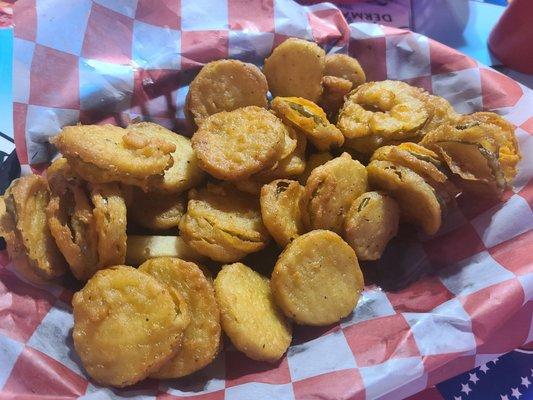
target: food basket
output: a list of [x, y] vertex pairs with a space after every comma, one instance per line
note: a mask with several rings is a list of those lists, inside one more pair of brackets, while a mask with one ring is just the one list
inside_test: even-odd
[[448, 214], [439, 233], [429, 238], [405, 227], [380, 261], [364, 266], [368, 285], [352, 315], [335, 325], [323, 328], [295, 327], [293, 343], [284, 359], [274, 365], [251, 361], [227, 343], [215, 362], [192, 376], [177, 380], [149, 380], [122, 390], [101, 387], [88, 379], [73, 348], [71, 336], [72, 320], [70, 301], [76, 286], [68, 282], [61, 286], [35, 286], [18, 277], [3, 252], [0, 273], [0, 398], [84, 398], [237, 399], [401, 399], [481, 364], [532, 340], [530, 329], [533, 309], [533, 210], [533, 91], [452, 49], [414, 32], [363, 23], [348, 25], [339, 10], [329, 2], [305, 7], [289, 0], [119, 0], [19, 0], [15, 6], [14, 79], [14, 120], [16, 149], [23, 174], [38, 170], [55, 155], [47, 140], [63, 126], [78, 123], [110, 123], [123, 125], [136, 118], [153, 121], [180, 132], [191, 134], [182, 111], [189, 83], [204, 63], [221, 58], [234, 58], [260, 65], [274, 47], [289, 36], [314, 40], [329, 53], [347, 53], [358, 58], [369, 80], [399, 79], [448, 99], [459, 113], [494, 110], [515, 125], [523, 157], [513, 189], [506, 192], [503, 203], [464, 196], [459, 199], [459, 207]]

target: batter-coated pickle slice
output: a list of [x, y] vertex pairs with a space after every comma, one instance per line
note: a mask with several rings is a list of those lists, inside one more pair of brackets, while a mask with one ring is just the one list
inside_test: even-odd
[[219, 179], [228, 180], [244, 179], [261, 170], [273, 166], [281, 157], [287, 128], [276, 116], [264, 109], [254, 106], [249, 106], [229, 112], [222, 112], [208, 117], [194, 135], [192, 139], [192, 145], [197, 155], [202, 169]]
[[139, 271], [149, 274], [163, 284], [173, 288], [183, 295], [190, 317], [190, 322], [184, 331], [180, 350], [157, 371], [152, 373], [151, 377], [164, 379], [182, 377], [201, 369], [210, 363], [216, 356], [220, 349], [221, 336], [220, 315], [212, 284], [206, 277], [200, 267], [194, 263], [185, 261], [178, 258], [163, 257], [148, 260], [139, 267]]
[[373, 160], [367, 167], [369, 183], [372, 187], [382, 190], [386, 192], [396, 199], [399, 205], [401, 214], [401, 218], [418, 226], [428, 235], [432, 235], [436, 233], [440, 227], [441, 223], [443, 202], [438, 197], [434, 189], [421, 177], [410, 169], [387, 161]]
[[230, 265], [225, 265], [217, 276], [214, 282], [216, 297], [221, 310], [221, 320], [223, 329], [237, 349], [241, 351], [253, 360], [275, 362], [281, 358], [289, 346], [292, 339], [292, 328], [290, 323], [285, 317], [274, 301], [268, 279], [241, 263], [235, 263]]
[[171, 155], [176, 149], [175, 145], [161, 138], [154, 138], [140, 131], [130, 130], [111, 125], [79, 125], [64, 127], [59, 135], [50, 140], [59, 150], [68, 161], [77, 174], [87, 181], [95, 183], [120, 182], [138, 186], [145, 189], [162, 181], [165, 170], [173, 166], [173, 160]]
[[206, 188], [190, 191], [187, 212], [181, 221], [179, 227], [181, 235], [187, 244], [199, 253], [204, 255], [216, 261], [225, 262], [231, 262], [239, 260], [247, 254], [258, 251], [265, 247], [269, 239], [268, 232], [262, 222], [258, 199], [245, 193], [239, 191], [231, 185], [214, 185], [208, 184]]
[[277, 243], [283, 248], [295, 238], [304, 233], [304, 227], [301, 212], [300, 203], [305, 189], [296, 181], [280, 179], [267, 184], [262, 187], [260, 199], [262, 219], [269, 232]]
[[364, 193], [353, 202], [346, 216], [343, 236], [349, 245], [354, 249], [359, 260], [376, 260], [380, 258], [388, 242], [397, 234], [399, 221], [399, 208], [397, 202], [391, 197], [381, 192], [377, 192], [373, 191]]
[[241, 107], [250, 106], [266, 107], [268, 87], [266, 78], [256, 65], [235, 60], [225, 59], [211, 62], [205, 65], [191, 83], [187, 97], [186, 107], [198, 127], [209, 116], [222, 111], [232, 111]]
[[331, 54], [326, 56], [325, 61], [325, 76], [331, 76], [341, 78], [350, 81], [354, 88], [366, 82], [366, 76], [357, 59], [344, 54]]
[[271, 279], [271, 286], [275, 301], [287, 316], [300, 324], [311, 325], [328, 325], [336, 322], [350, 314], [356, 305], [364, 285], [363, 276], [354, 250], [339, 236], [333, 232], [322, 230], [314, 230], [295, 239], [284, 250], [276, 263]]
[[163, 180], [151, 187], [151, 190], [165, 193], [179, 193], [184, 191], [201, 183], [205, 177], [205, 173], [200, 169], [198, 161], [192, 147], [190, 139], [177, 133], [175, 133], [157, 124], [149, 122], [141, 122], [129, 125], [127, 129], [131, 131], [138, 132], [154, 140], [163, 140], [175, 146], [175, 150], [171, 154], [173, 162], [171, 167], [164, 171]]
[[65, 258], [74, 276], [79, 280], [84, 281], [88, 279], [100, 268], [98, 250], [98, 239], [96, 223], [93, 213], [93, 205], [87, 192], [86, 184], [74, 174], [65, 158], [59, 158], [52, 163], [45, 173], [51, 193], [50, 200], [46, 209], [48, 227], [59, 249]]
[[304, 98], [294, 97], [275, 97], [271, 103], [271, 107], [280, 118], [286, 123], [305, 133], [310, 141], [318, 150], [323, 151], [342, 146], [344, 139], [342, 132], [336, 127], [328, 121], [326, 114], [318, 105]]
[[264, 69], [263, 69], [267, 79], [269, 88], [273, 96], [293, 96], [302, 97], [314, 101], [318, 100], [322, 91], [321, 79], [324, 74], [325, 66], [325, 52], [315, 43], [295, 38], [289, 38], [275, 48], [270, 56], [265, 60]]
[[328, 229], [341, 234], [345, 216], [354, 200], [367, 190], [367, 173], [364, 166], [358, 160], [353, 160], [348, 153], [344, 153], [340, 156], [316, 168], [312, 171], [305, 186], [305, 190], [302, 200], [302, 213], [305, 225], [309, 229]]
[[46, 180], [42, 176], [30, 175], [13, 180], [3, 196], [5, 207], [5, 214], [3, 218], [2, 230], [15, 266], [22, 276], [35, 283], [41, 283], [61, 277], [67, 271], [67, 264], [56, 244], [47, 223], [46, 209], [49, 202], [50, 194]]
[[179, 350], [184, 329], [188, 326], [190, 317], [182, 296], [173, 289], [159, 282], [149, 275], [131, 267], [125, 266], [117, 266], [109, 269], [98, 271], [87, 283], [84, 288], [75, 294], [72, 301], [74, 318], [73, 340], [75, 348], [88, 374], [99, 384], [122, 387], [134, 384], [156, 371]]

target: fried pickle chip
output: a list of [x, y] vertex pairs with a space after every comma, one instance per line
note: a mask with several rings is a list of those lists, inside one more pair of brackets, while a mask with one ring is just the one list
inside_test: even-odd
[[486, 197], [501, 197], [505, 188], [509, 185], [516, 174], [516, 166], [521, 157], [512, 125], [495, 113], [476, 113], [458, 118], [454, 123], [440, 126], [427, 134], [422, 141], [421, 144], [433, 150], [439, 154], [456, 177], [459, 185], [466, 191]]
[[124, 263], [126, 254], [126, 228], [127, 222], [126, 215], [127, 211], [125, 201], [120, 188], [117, 183], [106, 183], [102, 184], [89, 184], [91, 200], [94, 206], [93, 212], [98, 240], [98, 246], [99, 266], [105, 267]]
[[287, 316], [300, 324], [313, 325], [328, 325], [336, 322], [350, 314], [356, 305], [363, 288], [363, 276], [354, 250], [334, 232], [322, 230], [315, 230], [298, 237], [292, 241], [281, 254], [274, 268], [271, 279], [271, 286], [275, 301]]
[[398, 205], [394, 199], [386, 194], [374, 191], [365, 193], [357, 198], [352, 204], [346, 216], [344, 227], [344, 237], [346, 241], [354, 250], [359, 260], [376, 260], [380, 258], [388, 242], [397, 234], [399, 221], [399, 209]]
[[311, 172], [317, 167], [324, 164], [329, 161], [333, 159], [333, 156], [328, 152], [323, 152], [319, 153], [315, 153], [310, 155], [308, 159], [306, 164], [305, 169], [298, 179], [301, 185], [305, 185]]
[[341, 78], [350, 81], [354, 88], [366, 82], [366, 76], [357, 59], [344, 54], [330, 54], [325, 57], [325, 68], [324, 75]]
[[214, 185], [208, 184], [206, 188], [190, 191], [187, 212], [180, 222], [180, 233], [186, 243], [199, 253], [219, 262], [231, 262], [236, 261], [248, 254], [258, 251], [265, 247], [269, 239], [268, 232], [262, 222], [258, 199], [239, 191], [230, 185]]
[[233, 183], [237, 189], [244, 192], [255, 196], [259, 196], [263, 185], [277, 179], [293, 178], [299, 176], [305, 170], [306, 164], [305, 156], [307, 139], [303, 133], [297, 133], [297, 146], [293, 153], [276, 163], [272, 168], [261, 171], [244, 180], [234, 181]]
[[401, 214], [401, 218], [422, 228], [425, 233], [429, 235], [433, 235], [437, 232], [441, 225], [443, 201], [439, 199], [435, 190], [419, 175], [414, 172], [410, 169], [387, 161], [373, 160], [367, 167], [369, 183], [372, 187], [382, 190], [388, 193], [398, 202]]
[[48, 205], [50, 194], [46, 180], [42, 176], [30, 175], [13, 180], [4, 195], [5, 209], [4, 221], [2, 229], [7, 246], [18, 272], [27, 279], [36, 283], [40, 283], [60, 277], [67, 271], [67, 265], [65, 259], [58, 248], [47, 224], [46, 209]]
[[285, 247], [290, 241], [304, 233], [304, 229], [300, 206], [301, 199], [305, 189], [296, 181], [279, 179], [263, 186], [261, 190], [260, 203], [263, 222], [274, 239], [281, 247]]
[[267, 183], [275, 179], [288, 178], [294, 177], [299, 175], [304, 171], [306, 164], [305, 156], [307, 143], [307, 140], [305, 135], [299, 132], [296, 133], [297, 143], [293, 152], [286, 157], [281, 159], [274, 167], [259, 172], [250, 177], [260, 182]]
[[36, 270], [28, 256], [22, 240], [16, 230], [16, 224], [11, 215], [7, 212], [4, 197], [0, 195], [0, 236], [4, 238], [9, 256], [19, 274], [23, 276], [26, 279], [37, 284], [46, 284], [49, 280], [37, 274]]
[[416, 143], [403, 143], [396, 146], [384, 146], [376, 150], [372, 156], [371, 160], [379, 160], [392, 162], [410, 169], [419, 175], [436, 190], [440, 198], [448, 204], [454, 204], [457, 196], [460, 192], [448, 177], [449, 171], [447, 171], [445, 165], [436, 153]]
[[194, 263], [175, 258], [164, 257], [152, 259], [145, 262], [138, 269], [152, 276], [160, 282], [173, 288], [183, 295], [189, 312], [191, 316], [191, 320], [184, 332], [181, 347], [177, 354], [163, 365], [158, 371], [154, 372], [149, 376], [156, 378], [176, 378], [188, 375], [204, 367], [212, 361], [219, 352], [221, 339], [220, 313], [215, 297], [213, 287], [200, 268]]
[[430, 116], [427, 107], [427, 94], [422, 89], [414, 87], [400, 81], [387, 80], [378, 82], [371, 82], [361, 85], [349, 94], [338, 116], [337, 126], [346, 138], [346, 146], [363, 153], [371, 153], [378, 147], [392, 140], [420, 139], [420, 130], [428, 120]]
[[339, 147], [344, 143], [344, 139], [343, 135], [339, 129], [329, 122], [325, 112], [316, 104], [304, 98], [294, 97], [276, 97], [271, 101], [271, 106], [275, 113], [286, 123], [305, 133], [316, 148], [322, 151], [326, 151], [332, 148]]
[[193, 249], [179, 236], [166, 236], [144, 235], [128, 235], [127, 242], [126, 262], [130, 265], [137, 266], [150, 259], [161, 257], [174, 257], [190, 261], [204, 261], [206, 257], [201, 255]]
[[234, 180], [243, 179], [263, 169], [271, 167], [274, 163], [280, 159], [288, 129], [276, 116], [264, 109], [254, 106], [249, 106], [229, 112], [221, 112], [207, 118], [193, 136], [192, 144], [200, 163], [201, 168], [217, 178], [225, 180]]
[[109, 269], [98, 271], [87, 283], [84, 288], [75, 294], [72, 301], [74, 318], [73, 336], [75, 349], [89, 375], [100, 384], [118, 387], [124, 387], [138, 382], [157, 370], [170, 359], [179, 350], [184, 330], [189, 325], [190, 317], [183, 296], [174, 289], [160, 283], [151, 276], [128, 266], [117, 266]]
[[329, 119], [333, 121], [336, 120], [337, 114], [340, 109], [343, 105], [346, 97], [352, 89], [352, 82], [346, 79], [334, 76], [323, 76], [322, 81], [323, 91], [318, 104], [326, 111]]
[[175, 193], [182, 192], [201, 183], [205, 177], [205, 173], [200, 169], [198, 161], [192, 147], [190, 139], [179, 134], [173, 132], [157, 124], [149, 122], [142, 122], [129, 125], [127, 129], [131, 131], [138, 132], [153, 140], [163, 140], [174, 145], [175, 149], [171, 154], [173, 161], [172, 166], [165, 171], [162, 182], [154, 184], [153, 190], [168, 193]]
[[139, 186], [145, 189], [154, 184], [162, 181], [165, 170], [172, 166], [173, 162], [171, 154], [176, 150], [175, 145], [159, 138], [155, 139], [142, 132], [125, 129], [111, 125], [79, 125], [64, 127], [60, 134], [50, 140], [67, 159], [74, 170], [85, 180], [95, 183], [119, 182]]
[[425, 101], [427, 110], [429, 114], [429, 118], [419, 132], [419, 136], [422, 136], [431, 131], [444, 124], [452, 123], [461, 117], [456, 113], [451, 104], [447, 100], [442, 97], [433, 95], [422, 96]]
[[177, 227], [181, 219], [186, 212], [187, 200], [186, 194], [165, 193], [151, 192], [145, 192], [134, 187], [129, 187], [126, 189], [131, 191], [130, 196], [131, 196], [130, 203], [127, 210], [129, 218], [139, 225], [148, 229], [157, 230], [164, 230]]
[[266, 76], [269, 88], [273, 96], [293, 96], [302, 97], [314, 101], [318, 100], [322, 91], [321, 81], [325, 68], [325, 52], [315, 43], [295, 38], [290, 38], [279, 45], [274, 49], [272, 53], [265, 61], [263, 70]]
[[245, 106], [256, 106], [266, 108], [268, 87], [266, 78], [260, 70], [255, 65], [235, 60], [216, 60], [205, 65], [191, 83], [187, 97], [187, 111], [191, 113], [196, 125], [200, 125], [209, 116], [222, 111], [232, 111]]
[[367, 190], [367, 174], [364, 166], [358, 160], [353, 160], [347, 152], [342, 155], [314, 169], [311, 173], [307, 181], [302, 199], [302, 214], [305, 225], [309, 229], [328, 229], [341, 234], [344, 219], [353, 201]]
[[93, 213], [93, 205], [87, 193], [85, 183], [74, 174], [65, 158], [59, 158], [53, 162], [46, 172], [47, 181], [51, 191], [51, 196], [46, 211], [48, 227], [59, 249], [65, 258], [74, 276], [79, 280], [84, 281], [88, 279], [100, 268], [98, 252], [98, 237], [96, 223]]
[[262, 361], [275, 362], [281, 358], [289, 346], [292, 339], [292, 328], [290, 323], [285, 317], [274, 301], [268, 279], [241, 263], [235, 263], [230, 265], [225, 265], [216, 277], [214, 284], [216, 298], [221, 310], [221, 320], [223, 329], [236, 348], [252, 359]]

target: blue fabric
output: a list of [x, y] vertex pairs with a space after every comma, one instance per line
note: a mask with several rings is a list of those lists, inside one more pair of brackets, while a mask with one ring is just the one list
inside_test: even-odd
[[490, 399], [503, 400], [524, 400], [533, 399], [533, 351], [517, 350], [504, 355], [477, 368], [438, 384], [437, 388], [444, 398], [448, 400], [468, 399], [469, 400], [486, 400]]

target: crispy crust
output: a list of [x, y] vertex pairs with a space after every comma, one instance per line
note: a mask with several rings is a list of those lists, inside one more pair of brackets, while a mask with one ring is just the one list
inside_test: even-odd
[[304, 223], [309, 230], [316, 229], [328, 229], [338, 233], [342, 231], [343, 222], [352, 202], [367, 189], [367, 174], [364, 166], [358, 160], [353, 160], [347, 152], [342, 155], [314, 169], [311, 173], [307, 181], [302, 199], [302, 212]]
[[98, 383], [118, 387], [122, 387], [134, 384], [157, 370], [172, 357], [179, 349], [183, 332], [189, 323], [189, 315], [183, 297], [178, 293], [149, 275], [127, 266], [117, 266], [96, 273], [87, 283], [83, 289], [75, 294], [72, 301], [74, 318], [73, 340], [75, 348], [88, 374]]
[[75, 172], [90, 182], [101, 183], [117, 181], [140, 186], [146, 188], [154, 180], [161, 179], [165, 170], [172, 166], [173, 160], [170, 154], [175, 150], [175, 146], [163, 140], [146, 136], [142, 132], [126, 130], [116, 126], [108, 125], [80, 125], [64, 127], [60, 134], [52, 139], [52, 143], [60, 150], [70, 163]]
[[120, 189], [118, 185], [113, 183], [106, 184], [91, 184], [90, 187], [91, 200], [94, 206], [93, 213], [95, 221], [98, 238], [98, 244], [99, 266], [104, 267], [115, 265], [124, 264], [126, 253], [126, 205]]
[[[42, 176], [30, 175], [14, 180], [4, 195], [6, 212], [9, 216], [7, 223], [4, 227], [7, 241], [11, 243], [11, 247], [14, 252], [13, 257], [21, 267], [20, 272], [28, 279], [40, 283], [44, 280], [51, 280], [62, 276], [66, 271], [67, 265], [63, 256], [57, 247], [48, 227], [46, 215], [46, 208], [48, 204], [50, 195], [46, 181]], [[40, 279], [31, 279], [36, 277]]]
[[350, 81], [354, 88], [366, 82], [366, 76], [357, 59], [344, 54], [330, 54], [325, 57], [325, 68], [324, 75], [341, 78]]
[[[386, 80], [378, 82], [368, 82], [353, 90], [347, 97], [338, 117], [337, 126], [342, 132], [346, 139], [350, 139], [346, 144], [358, 151], [366, 153], [371, 152], [377, 148], [381, 142], [386, 142], [392, 140], [404, 140], [417, 137], [420, 141], [420, 132], [430, 117], [427, 104], [427, 95], [423, 90], [399, 81]], [[366, 138], [377, 143], [359, 143]]]
[[86, 190], [85, 183], [75, 176], [66, 159], [59, 158], [48, 168], [46, 176], [51, 192], [51, 197], [46, 210], [48, 225], [58, 247], [65, 258], [74, 276], [79, 280], [84, 281], [90, 278], [99, 268], [98, 251], [97, 252], [98, 240], [95, 219], [93, 215], [93, 207]]
[[181, 219], [186, 212], [187, 200], [186, 194], [170, 194], [146, 192], [130, 186], [127, 190], [131, 190], [131, 201], [128, 207], [128, 217], [137, 224], [148, 229], [157, 230], [161, 230], [170, 229], [178, 226]]
[[304, 233], [304, 226], [301, 213], [300, 203], [305, 189], [296, 181], [279, 179], [263, 186], [261, 190], [260, 203], [263, 222], [275, 241], [283, 248], [295, 238]]
[[314, 101], [318, 100], [322, 91], [321, 79], [324, 74], [325, 66], [325, 52], [315, 43], [295, 38], [290, 38], [277, 46], [269, 57], [265, 59], [264, 72], [268, 81], [269, 88], [273, 96], [293, 96], [302, 97]]
[[269, 284], [269, 280], [240, 262], [229, 265], [225, 265], [216, 277], [214, 284], [216, 297], [221, 309], [221, 320], [224, 331], [238, 350], [255, 360], [262, 361], [275, 362], [281, 358], [289, 346], [292, 339], [292, 328], [290, 323], [276, 305], [273, 298]]
[[186, 103], [186, 110], [191, 115], [198, 126], [209, 116], [222, 111], [232, 111], [241, 107], [250, 106], [256, 106], [266, 108], [268, 87], [266, 78], [256, 65], [234, 60], [218, 60], [206, 64], [200, 71], [190, 85]]
[[417, 174], [411, 170], [402, 166], [386, 161], [373, 160], [367, 167], [369, 183], [372, 187], [386, 191], [395, 198], [399, 205], [401, 213], [401, 218], [422, 228], [427, 235], [432, 235], [436, 233], [440, 227], [442, 216], [442, 209], [434, 189]]
[[183, 295], [191, 317], [191, 322], [185, 330], [180, 351], [157, 371], [150, 375], [154, 378], [176, 378], [188, 375], [208, 365], [216, 356], [220, 350], [221, 340], [220, 312], [215, 298], [215, 294], [211, 283], [206, 277], [200, 268], [194, 263], [175, 258], [164, 257], [148, 260], [139, 267], [140, 271], [150, 274], [160, 282], [174, 288]]
[[363, 289], [363, 277], [354, 250], [334, 232], [323, 230], [314, 230], [295, 239], [287, 246], [278, 259], [271, 277], [271, 288], [276, 302], [286, 315], [300, 324], [313, 325], [328, 325], [336, 322], [350, 314], [354, 308]]
[[127, 129], [141, 133], [156, 140], [163, 140], [174, 145], [176, 150], [171, 153], [173, 161], [172, 166], [164, 172], [163, 180], [155, 183], [151, 186], [151, 190], [167, 193], [177, 193], [182, 192], [201, 183], [205, 177], [205, 173], [200, 169], [198, 161], [193, 149], [189, 138], [173, 132], [157, 124], [148, 122], [142, 122], [129, 125]]
[[359, 260], [376, 260], [380, 258], [386, 246], [392, 237], [396, 236], [398, 230], [399, 218], [399, 209], [398, 205], [394, 199], [384, 193], [376, 192], [367, 192], [358, 197], [352, 204], [346, 216], [343, 236], [349, 245], [354, 249]]
[[199, 253], [204, 255], [216, 261], [225, 262], [231, 262], [236, 261], [248, 254], [258, 251], [265, 247], [269, 239], [268, 232], [262, 222], [259, 206], [257, 199], [237, 190], [229, 185], [209, 185], [203, 189], [190, 191], [187, 212], [180, 222], [180, 233], [186, 243]]
[[246, 178], [261, 170], [272, 166], [281, 156], [287, 129], [279, 119], [264, 109], [254, 106], [250, 106], [229, 112], [221, 112], [207, 118], [192, 138], [192, 144], [200, 163], [201, 168], [217, 178], [225, 180], [234, 180]]
[[318, 105], [304, 98], [294, 97], [277, 97], [272, 100], [271, 105], [274, 112], [287, 124], [292, 126], [306, 135], [316, 148], [322, 151], [326, 151], [332, 148], [339, 147], [344, 143], [344, 138], [342, 132], [336, 127], [328, 121], [326, 114]]
[[352, 90], [352, 84], [349, 80], [334, 76], [324, 76], [322, 79], [323, 92], [319, 101], [319, 104], [326, 112], [331, 121], [335, 121], [338, 112], [344, 103], [345, 96]]

